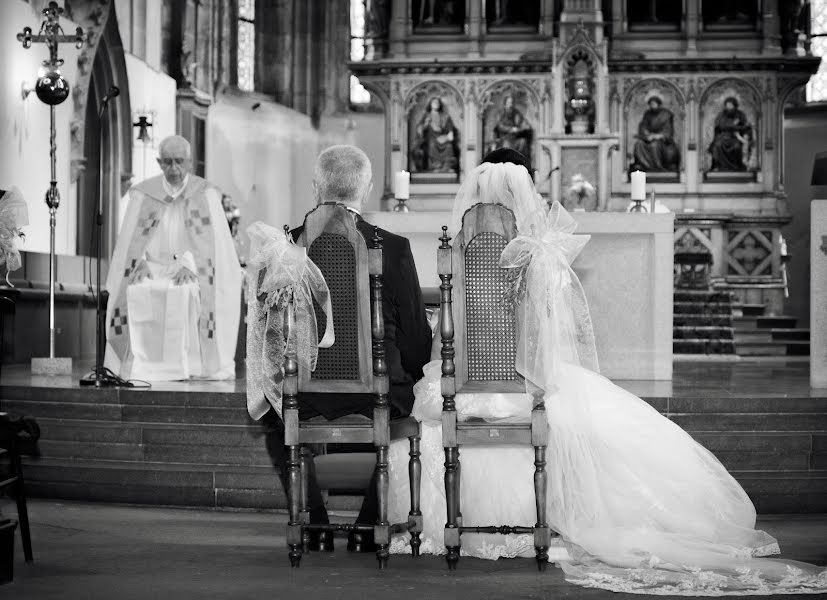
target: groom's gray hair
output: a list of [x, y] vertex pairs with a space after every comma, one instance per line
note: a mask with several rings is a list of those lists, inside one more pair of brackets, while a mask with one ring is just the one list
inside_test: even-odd
[[316, 161], [314, 172], [315, 193], [317, 203], [330, 202], [339, 202], [357, 208], [361, 208], [361, 204], [368, 192], [372, 179], [372, 169], [370, 161], [366, 154], [356, 146], [348, 145], [334, 145], [321, 152]]

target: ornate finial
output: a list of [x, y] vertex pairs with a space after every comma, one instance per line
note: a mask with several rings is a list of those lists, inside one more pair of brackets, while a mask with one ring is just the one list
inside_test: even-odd
[[445, 249], [450, 248], [449, 243], [452, 238], [448, 234], [447, 230], [447, 226], [442, 226], [442, 236], [438, 239], [440, 239], [441, 243], [440, 249]]
[[374, 234], [372, 240], [372, 245], [374, 249], [381, 249], [383, 238], [379, 234], [379, 228], [374, 225]]
[[288, 241], [292, 241], [292, 237], [290, 234], [290, 229], [289, 227], [286, 223], [283, 227], [283, 230], [285, 235], [288, 240]]

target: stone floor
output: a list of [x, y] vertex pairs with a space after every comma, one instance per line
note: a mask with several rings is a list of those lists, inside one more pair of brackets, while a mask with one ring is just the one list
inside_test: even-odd
[[[614, 599], [641, 597], [582, 588], [566, 583], [558, 567], [539, 575], [532, 559], [487, 561], [463, 559], [457, 572], [449, 573], [442, 558], [425, 556], [416, 561], [409, 557], [392, 557], [388, 571], [378, 572], [374, 556], [345, 553], [343, 540], [337, 539], [338, 553], [306, 555], [300, 570], [289, 569], [284, 536], [285, 514], [274, 512], [231, 512], [33, 500], [29, 502], [35, 562], [24, 564], [18, 533], [16, 541], [14, 582], [0, 586], [0, 598], [35, 600], [92, 600], [245, 598], [281, 600], [291, 598], [334, 599], [390, 598], [549, 599], [553, 598]], [[778, 538], [785, 558], [827, 565], [827, 515], [760, 518], [759, 526]], [[0, 507], [6, 516], [16, 515], [13, 503], [3, 500]]]

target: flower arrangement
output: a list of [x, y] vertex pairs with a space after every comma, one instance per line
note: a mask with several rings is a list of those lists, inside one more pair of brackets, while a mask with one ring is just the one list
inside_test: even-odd
[[572, 210], [580, 209], [585, 210], [594, 210], [596, 207], [596, 196], [594, 186], [584, 178], [581, 174], [578, 173], [572, 176], [570, 184], [567, 190], [567, 200], [565, 203], [565, 208]]
[[17, 238], [25, 239], [21, 227], [28, 225], [28, 213], [25, 201], [17, 188], [12, 187], [12, 189], [1, 193], [0, 198], [0, 265], [6, 263], [6, 282], [10, 287], [14, 287], [9, 280], [10, 272], [20, 268], [22, 264], [19, 250], [17, 246]]

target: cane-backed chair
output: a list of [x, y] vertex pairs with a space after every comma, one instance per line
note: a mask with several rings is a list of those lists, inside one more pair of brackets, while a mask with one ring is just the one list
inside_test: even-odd
[[[385, 359], [384, 322], [382, 307], [382, 254], [381, 239], [375, 229], [369, 248], [356, 226], [352, 215], [341, 205], [323, 203], [306, 216], [304, 230], [296, 242], [308, 249], [308, 255], [320, 269], [330, 289], [334, 321], [335, 343], [329, 348], [320, 348], [315, 372], [299, 368], [295, 354], [285, 356], [284, 403], [285, 444], [288, 448], [289, 509], [288, 542], [291, 566], [299, 566], [308, 531], [373, 532], [380, 569], [385, 567], [389, 557], [390, 534], [407, 531], [411, 534], [412, 555], [418, 556], [422, 529], [419, 495], [421, 473], [419, 423], [412, 417], [389, 419], [389, 383]], [[372, 443], [376, 449], [378, 516], [376, 525], [352, 524], [310, 524], [307, 500], [308, 454], [301, 452], [301, 444], [349, 444]], [[336, 395], [355, 393], [376, 395], [372, 418], [355, 414], [329, 421], [323, 417], [300, 421], [298, 408], [302, 392], [325, 393]], [[411, 496], [411, 507], [407, 523], [388, 523], [388, 455], [390, 441], [407, 437], [410, 442], [409, 472]], [[325, 314], [316, 307], [319, 332], [325, 330]]]
[[[458, 421], [455, 395], [467, 393], [501, 393], [526, 394], [525, 384], [515, 369], [517, 342], [516, 310], [505, 297], [510, 284], [508, 270], [499, 267], [500, 253], [518, 233], [513, 212], [499, 204], [476, 204], [465, 213], [462, 226], [452, 246], [444, 226], [438, 253], [438, 268], [441, 281], [440, 326], [442, 341], [442, 381], [443, 409], [442, 418], [447, 510], [445, 541], [449, 569], [455, 569], [459, 559], [462, 533], [533, 533], [538, 567], [541, 571], [547, 566], [551, 532], [546, 520], [546, 494], [547, 476], [545, 471], [548, 428], [542, 392], [534, 394], [531, 414], [525, 423], [495, 424], [477, 420]], [[461, 519], [459, 447], [465, 445], [496, 445], [516, 444], [533, 445], [535, 456], [534, 480], [537, 517], [535, 526], [517, 525], [464, 526]]]

